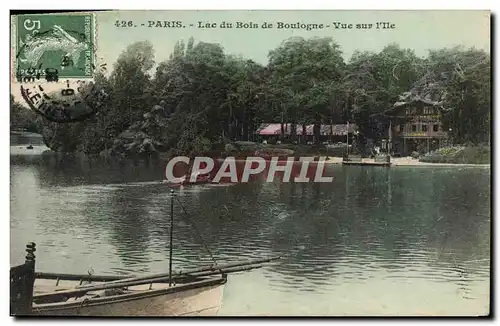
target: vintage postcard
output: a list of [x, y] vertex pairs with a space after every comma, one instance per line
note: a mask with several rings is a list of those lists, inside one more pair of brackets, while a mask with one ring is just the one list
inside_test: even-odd
[[491, 240], [491, 98], [490, 11], [261, 11], [108, 11], [11, 14], [10, 166], [10, 313], [14, 316], [361, 316], [486, 316], [490, 314]]

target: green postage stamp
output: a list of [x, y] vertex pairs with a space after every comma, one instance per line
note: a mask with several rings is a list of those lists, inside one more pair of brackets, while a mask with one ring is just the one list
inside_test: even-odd
[[27, 77], [35, 76], [39, 77], [44, 76], [47, 72], [56, 73], [59, 78], [91, 78], [93, 70], [95, 49], [95, 22], [93, 13], [79, 13], [71, 14], [45, 14], [19, 15], [14, 20], [15, 29], [14, 38], [14, 60], [16, 80], [21, 81]]

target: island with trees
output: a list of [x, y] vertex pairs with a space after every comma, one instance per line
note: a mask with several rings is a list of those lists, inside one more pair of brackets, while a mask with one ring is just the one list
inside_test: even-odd
[[[440, 118], [443, 129], [454, 144], [431, 152], [411, 153], [428, 162], [466, 163], [490, 163], [491, 88], [491, 63], [490, 54], [478, 49], [460, 47], [431, 50], [425, 58], [418, 57], [412, 49], [405, 49], [395, 44], [389, 44], [379, 52], [355, 52], [349, 60], [344, 60], [340, 46], [331, 38], [308, 38], [295, 37], [284, 40], [276, 49], [269, 50], [267, 65], [261, 64], [243, 57], [226, 54], [221, 44], [198, 42], [192, 38], [178, 41], [168, 61], [156, 63], [153, 45], [146, 41], [132, 44], [122, 52], [110, 73], [95, 75], [95, 82], [110, 95], [97, 113], [84, 121], [63, 124], [47, 121], [25, 107], [11, 96], [11, 128], [41, 133], [47, 146], [54, 152], [79, 153], [89, 157], [170, 157], [178, 155], [194, 155], [264, 149], [308, 152], [307, 146], [320, 153], [322, 146], [319, 135], [323, 125], [353, 124], [357, 129], [353, 151], [366, 153], [371, 145], [387, 137], [387, 130], [390, 117], [385, 113], [402, 100], [424, 99], [443, 109]], [[265, 123], [281, 123], [282, 127], [277, 144], [263, 144], [255, 132]], [[296, 130], [304, 130], [312, 124], [312, 141], [306, 143]], [[290, 126], [290, 133], [283, 132], [285, 124]]]

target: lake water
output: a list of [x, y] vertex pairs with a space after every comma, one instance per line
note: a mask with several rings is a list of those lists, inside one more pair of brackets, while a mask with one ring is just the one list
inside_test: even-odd
[[[261, 269], [231, 275], [225, 288], [221, 315], [482, 315], [489, 312], [490, 268], [490, 168], [405, 167], [383, 168], [348, 167], [333, 165], [327, 171], [335, 180], [329, 184], [253, 183], [225, 186], [199, 186], [177, 190], [177, 197], [189, 215], [185, 214], [179, 204], [175, 203], [174, 269], [210, 264], [210, 252], [218, 262], [281, 255], [282, 259]], [[11, 265], [23, 263], [26, 242], [37, 242], [37, 271], [84, 274], [91, 268], [95, 274], [119, 274], [168, 271], [169, 188], [158, 182], [162, 172], [161, 166], [149, 165], [98, 166], [80, 162], [48, 163], [16, 161], [11, 167]]]

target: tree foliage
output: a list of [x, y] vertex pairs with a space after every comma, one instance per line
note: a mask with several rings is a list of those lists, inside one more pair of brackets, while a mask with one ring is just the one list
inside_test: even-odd
[[382, 132], [382, 127], [379, 121], [373, 116], [384, 111], [397, 101], [400, 95], [408, 90], [423, 74], [425, 68], [423, 60], [417, 57], [413, 51], [408, 49], [401, 49], [398, 45], [391, 44], [378, 53], [366, 52], [356, 52], [350, 60], [344, 80], [343, 87], [346, 103], [349, 111], [348, 118], [353, 120], [359, 127], [362, 134], [370, 138], [379, 138]]
[[[101, 111], [89, 120], [69, 125], [60, 125], [44, 122], [44, 134], [49, 147], [63, 151], [81, 151], [92, 155], [105, 150], [138, 146], [143, 153], [145, 144], [154, 149], [183, 155], [206, 152], [235, 140], [253, 140], [255, 131], [262, 122], [291, 123], [293, 128], [304, 128], [306, 124], [315, 124], [314, 132], [318, 141], [320, 124], [351, 122], [358, 125], [362, 135], [367, 138], [381, 138], [383, 120], [380, 114], [392, 106], [404, 94], [428, 98], [440, 103], [447, 109], [444, 118], [445, 125], [451, 129], [455, 142], [482, 142], [489, 136], [490, 112], [490, 55], [483, 51], [457, 48], [431, 51], [426, 58], [420, 58], [411, 50], [392, 44], [377, 52], [355, 52], [348, 62], [344, 61], [340, 47], [332, 38], [306, 38], [289, 38], [270, 52], [265, 66], [245, 58], [226, 54], [220, 44], [197, 42], [193, 39], [177, 42], [169, 59], [155, 65], [153, 46], [147, 42], [140, 42], [130, 45], [119, 57], [110, 76], [98, 76], [95, 81], [111, 94]], [[117, 141], [135, 137], [134, 146]], [[11, 104], [11, 116], [17, 117], [17, 106]], [[290, 141], [297, 134], [291, 130]], [[137, 138], [133, 133], [143, 135]]]
[[434, 80], [439, 81], [440, 87], [436, 89], [441, 95], [441, 99], [448, 112], [444, 116], [445, 127], [450, 130], [452, 137], [460, 142], [470, 142], [475, 143], [487, 141], [490, 135], [491, 99], [490, 87], [491, 81], [491, 65], [490, 56], [484, 52], [473, 49], [464, 49], [458, 47], [450, 49], [445, 49], [431, 52], [429, 58], [430, 71], [434, 72]]
[[36, 114], [28, 108], [24, 106], [20, 103], [16, 101], [13, 95], [11, 93], [10, 98], [10, 125], [11, 129], [24, 129], [30, 132], [40, 132]]
[[[329, 121], [331, 117], [331, 110], [336, 106], [334, 102], [340, 91], [342, 77], [345, 71], [345, 65], [339, 45], [334, 42], [332, 38], [312, 38], [307, 40], [302, 38], [292, 38], [287, 40], [275, 50], [270, 51], [268, 67], [270, 71], [269, 84], [269, 89], [274, 105], [283, 115], [284, 120], [292, 123], [291, 134], [293, 138], [296, 134], [295, 129], [298, 122], [303, 126], [312, 122], [316, 125], [320, 125], [322, 121]], [[319, 129], [315, 127], [316, 137]]]

